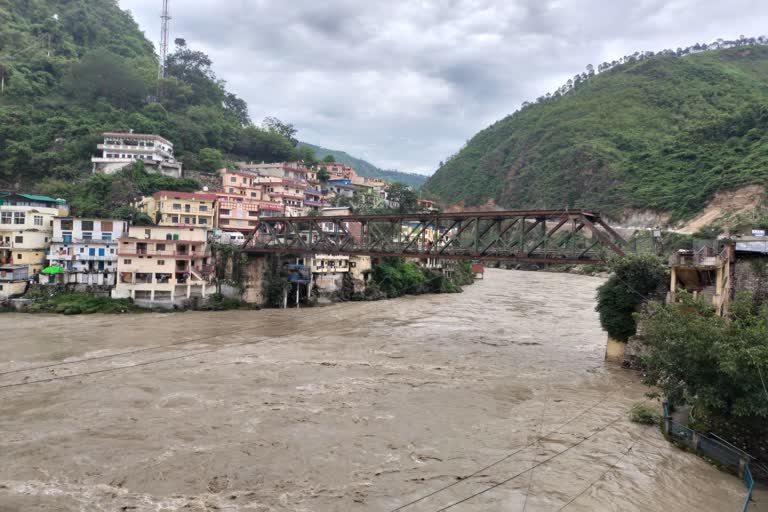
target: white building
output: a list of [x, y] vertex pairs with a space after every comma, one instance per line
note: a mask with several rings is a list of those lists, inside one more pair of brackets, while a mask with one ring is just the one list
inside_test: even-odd
[[154, 172], [165, 175], [180, 178], [182, 174], [182, 163], [175, 160], [173, 150], [173, 144], [159, 135], [126, 133], [113, 133], [109, 132], [103, 134], [104, 139], [102, 144], [97, 144], [97, 149], [101, 151], [101, 155], [92, 157], [93, 173], [113, 174], [139, 160], [143, 161], [148, 172]]
[[53, 225], [53, 236], [47, 258], [51, 266], [55, 265], [63, 268], [65, 272], [41, 277], [41, 282], [52, 284], [72, 283], [90, 285], [106, 285], [113, 286], [116, 282], [118, 244], [120, 239], [127, 235], [128, 225], [126, 221], [101, 219], [85, 219], [69, 217], [55, 217]]

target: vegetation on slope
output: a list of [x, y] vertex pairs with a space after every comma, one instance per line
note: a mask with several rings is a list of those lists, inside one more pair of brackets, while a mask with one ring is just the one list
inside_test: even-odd
[[299, 142], [298, 147], [300, 148], [304, 147], [312, 149], [318, 159], [322, 159], [330, 155], [334, 161], [346, 165], [352, 166], [360, 176], [381, 178], [388, 181], [403, 183], [417, 189], [423, 185], [427, 178], [427, 176], [393, 170], [383, 170], [364, 160], [354, 157], [343, 151], [333, 150], [303, 142]]
[[714, 192], [754, 183], [763, 184], [768, 176], [768, 50], [763, 39], [734, 41], [730, 48], [701, 52], [695, 49], [622, 59], [624, 63], [600, 67], [604, 71], [594, 76], [587, 75], [511, 115], [475, 135], [460, 152], [449, 159], [424, 186], [427, 191], [448, 204], [464, 201], [467, 206], [482, 204], [491, 198], [505, 207], [589, 207], [617, 215], [626, 207], [671, 211], [678, 219], [699, 210]]
[[115, 0], [0, 0], [0, 77], [4, 79], [4, 89], [0, 95], [0, 187], [30, 187], [44, 178], [75, 181], [89, 174], [91, 157], [103, 131], [134, 131], [160, 134], [174, 142], [177, 157], [190, 169], [209, 167], [223, 156], [239, 159], [272, 161], [287, 160], [298, 155], [291, 125], [271, 122], [259, 128], [251, 123], [245, 102], [226, 90], [225, 83], [217, 78], [207, 55], [189, 48], [181, 38], [167, 61], [166, 78], [157, 86], [157, 59], [151, 46], [128, 13], [120, 10]]

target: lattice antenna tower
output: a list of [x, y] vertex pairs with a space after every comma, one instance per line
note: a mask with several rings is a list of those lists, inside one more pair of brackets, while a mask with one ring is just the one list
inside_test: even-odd
[[163, 0], [161, 19], [161, 33], [159, 51], [159, 58], [158, 81], [162, 80], [165, 76], [165, 67], [168, 49], [169, 33], [169, 21], [171, 18], [169, 14], [169, 0]]

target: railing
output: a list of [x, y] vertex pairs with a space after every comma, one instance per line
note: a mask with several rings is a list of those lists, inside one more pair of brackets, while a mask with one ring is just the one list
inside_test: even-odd
[[754, 485], [754, 481], [750, 466], [750, 456], [744, 452], [715, 438], [717, 436], [709, 436], [688, 427], [673, 419], [670, 412], [671, 408], [669, 402], [663, 402], [664, 415], [663, 430], [672, 442], [694, 451], [706, 457], [715, 461], [740, 475], [744, 482], [747, 492], [741, 511], [746, 512], [749, 508]]

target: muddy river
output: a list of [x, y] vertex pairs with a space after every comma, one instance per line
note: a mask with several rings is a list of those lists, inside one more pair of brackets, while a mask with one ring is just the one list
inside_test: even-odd
[[745, 492], [740, 481], [665, 443], [657, 428], [629, 423], [626, 411], [646, 393], [637, 375], [603, 362], [605, 338], [594, 310], [594, 296], [601, 279], [559, 274], [493, 271], [462, 294], [424, 296], [302, 310], [72, 317], [11, 314], [0, 315], [2, 354], [0, 373], [0, 511], [378, 511], [382, 512], [493, 511], [738, 511]]

